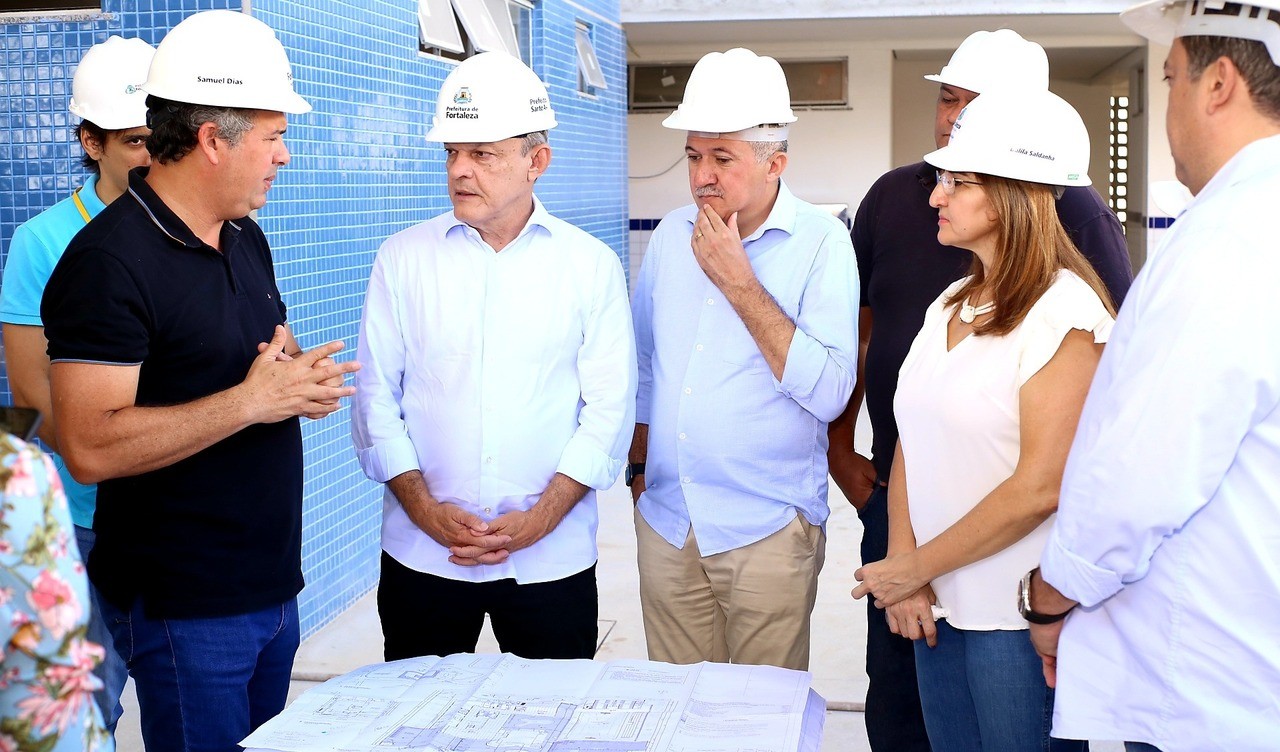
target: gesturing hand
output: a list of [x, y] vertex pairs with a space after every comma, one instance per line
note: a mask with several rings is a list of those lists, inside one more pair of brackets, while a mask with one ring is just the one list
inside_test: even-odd
[[344, 375], [359, 370], [357, 362], [336, 363], [329, 357], [344, 349], [341, 341], [329, 343], [292, 357], [282, 353], [287, 339], [285, 327], [277, 324], [271, 342], [259, 344], [260, 355], [255, 358], [241, 386], [245, 389], [256, 422], [270, 423], [296, 416], [323, 417], [338, 409], [338, 399], [354, 394], [356, 388], [342, 385]]

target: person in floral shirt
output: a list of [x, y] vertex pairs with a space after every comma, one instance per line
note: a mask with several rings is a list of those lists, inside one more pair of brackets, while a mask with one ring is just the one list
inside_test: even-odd
[[72, 542], [69, 511], [56, 471], [48, 456], [11, 435], [0, 433], [0, 633], [4, 638], [0, 648], [0, 752], [35, 749], [45, 752], [86, 751], [109, 752], [114, 748], [92, 694], [101, 684], [92, 672], [104, 657], [103, 647], [85, 639], [90, 612], [85, 569]]

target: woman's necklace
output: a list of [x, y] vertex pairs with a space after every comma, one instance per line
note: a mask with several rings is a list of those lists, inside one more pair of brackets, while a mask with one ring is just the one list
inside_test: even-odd
[[995, 302], [993, 301], [987, 303], [976, 307], [970, 304], [969, 300], [967, 297], [963, 302], [959, 314], [959, 319], [966, 324], [971, 324], [975, 320], [977, 316], [986, 314], [992, 312], [995, 308]]

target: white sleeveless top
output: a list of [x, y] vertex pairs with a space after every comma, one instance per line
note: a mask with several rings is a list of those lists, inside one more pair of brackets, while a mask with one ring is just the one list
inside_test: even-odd
[[[1053, 358], [1067, 332], [1074, 328], [1092, 332], [1096, 343], [1105, 343], [1115, 322], [1093, 290], [1072, 272], [1062, 270], [1019, 326], [1004, 336], [968, 336], [947, 352], [947, 324], [954, 309], [944, 309], [944, 299], [968, 280], [963, 278], [949, 287], [927, 310], [925, 321], [901, 368], [894, 404], [905, 462], [910, 517], [918, 546], [934, 538], [960, 519], [1012, 473], [1020, 456], [1019, 388]], [[1027, 629], [1016, 607], [1016, 587], [1021, 576], [1037, 564], [1053, 521], [1053, 515], [1031, 533], [1003, 551], [935, 579], [931, 584], [953, 627], [974, 630]]]

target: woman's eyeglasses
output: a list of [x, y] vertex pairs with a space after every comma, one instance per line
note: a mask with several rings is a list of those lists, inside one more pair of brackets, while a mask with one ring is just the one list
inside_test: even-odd
[[950, 196], [955, 195], [957, 185], [983, 185], [978, 181], [957, 179], [951, 172], [944, 170], [936, 171], [937, 182], [943, 189], [945, 195]]

